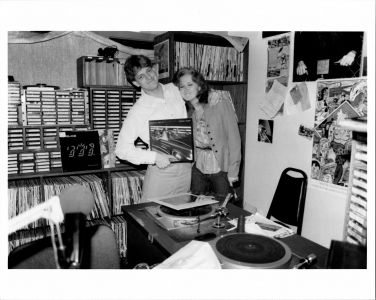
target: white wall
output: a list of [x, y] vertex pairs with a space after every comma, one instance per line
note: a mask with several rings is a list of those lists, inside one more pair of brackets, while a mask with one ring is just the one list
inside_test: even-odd
[[[316, 82], [307, 83], [312, 108], [300, 114], [285, 116], [279, 115], [274, 118], [274, 131], [272, 144], [257, 142], [258, 119], [269, 119], [259, 108], [258, 103], [265, 100], [265, 88], [267, 64], [267, 39], [262, 39], [261, 32], [243, 33], [238, 33], [249, 37], [249, 74], [247, 116], [247, 134], [246, 139], [244, 204], [246, 209], [254, 205], [261, 214], [266, 215], [268, 210], [281, 173], [287, 167], [293, 167], [303, 170], [309, 178], [311, 170], [312, 141], [298, 134], [298, 126], [302, 124], [309, 127], [313, 127], [316, 90]], [[346, 197], [345, 193], [323, 191], [322, 189], [313, 187], [309, 180], [307, 191], [306, 201], [302, 232], [303, 236], [329, 248], [331, 239], [342, 239], [346, 205]], [[293, 53], [291, 46], [290, 67], [290, 85], [291, 87]], [[293, 46], [293, 34], [290, 41]]]

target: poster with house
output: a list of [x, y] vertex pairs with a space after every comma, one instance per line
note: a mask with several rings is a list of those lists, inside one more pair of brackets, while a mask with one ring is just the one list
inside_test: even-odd
[[352, 131], [338, 126], [338, 120], [361, 117], [367, 118], [367, 86], [365, 77], [355, 79], [331, 80], [317, 81], [317, 95], [315, 117], [315, 123], [313, 143], [311, 178], [319, 181], [341, 186], [347, 186], [349, 179], [349, 173], [351, 153]]

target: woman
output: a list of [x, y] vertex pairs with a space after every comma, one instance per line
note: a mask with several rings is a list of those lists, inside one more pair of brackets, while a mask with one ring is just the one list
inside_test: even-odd
[[126, 75], [128, 81], [137, 88], [141, 88], [141, 96], [130, 110], [124, 122], [118, 137], [116, 148], [116, 155], [121, 159], [126, 160], [136, 165], [143, 164], [149, 164], [143, 184], [143, 189], [142, 202], [149, 201], [151, 198], [169, 196], [175, 194], [189, 192], [191, 171], [191, 163], [181, 163], [171, 164], [170, 162], [174, 157], [153, 151], [136, 148], [134, 142], [139, 136], [144, 142], [149, 143], [149, 121], [153, 120], [186, 118], [187, 114], [184, 102], [177, 88], [172, 84], [161, 85], [158, 81], [158, 75], [152, 67], [150, 59], [142, 55], [132, 55], [126, 60], [124, 68]]
[[[195, 151], [195, 163], [192, 168], [191, 191], [194, 194], [200, 194], [213, 195], [219, 200], [223, 200], [228, 193], [233, 182], [238, 181], [238, 176], [241, 157], [241, 142], [236, 115], [231, 100], [223, 94], [218, 91], [209, 91], [209, 87], [202, 74], [192, 68], [181, 68], [174, 76], [174, 83], [178, 87], [183, 98], [187, 102], [188, 110], [188, 114], [192, 116], [193, 124]], [[218, 96], [213, 94], [218, 93]]]

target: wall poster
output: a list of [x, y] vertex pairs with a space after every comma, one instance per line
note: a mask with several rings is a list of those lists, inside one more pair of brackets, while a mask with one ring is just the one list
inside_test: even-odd
[[311, 178], [323, 182], [340, 186], [347, 186], [349, 179], [349, 173], [351, 153], [352, 131], [343, 128], [337, 125], [339, 120], [344, 119], [362, 117], [367, 117], [367, 89], [366, 78], [358, 78], [356, 79], [324, 80], [317, 82], [317, 95], [315, 117], [315, 127], [313, 143]]
[[309, 31], [305, 32], [295, 32], [294, 47], [293, 76], [293, 82], [308, 81], [314, 81], [318, 79], [327, 79], [352, 78], [361, 76], [362, 51], [363, 41], [363, 32], [350, 31], [348, 32], [344, 31], [332, 32], [326, 31], [322, 32]]
[[267, 73], [266, 92], [268, 92], [273, 85], [275, 79], [276, 80], [283, 85], [287, 87], [288, 81], [289, 70], [290, 52], [290, 35], [288, 34], [281, 37], [274, 39], [268, 40], [268, 52]]

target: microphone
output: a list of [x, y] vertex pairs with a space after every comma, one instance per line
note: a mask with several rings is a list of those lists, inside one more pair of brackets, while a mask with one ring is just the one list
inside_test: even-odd
[[[58, 239], [60, 244], [59, 248], [55, 250], [57, 263], [61, 268], [79, 268], [82, 260], [86, 215], [90, 213], [94, 206], [94, 199], [90, 189], [81, 185], [75, 184], [64, 189], [59, 196], [53, 196], [50, 199], [11, 219], [9, 223], [9, 234], [35, 221], [40, 218], [44, 218], [49, 220], [58, 225], [58, 223], [65, 222], [64, 244], [62, 241], [59, 226], [57, 226], [58, 232]], [[55, 244], [54, 237], [52, 237], [53, 246]]]
[[64, 219], [64, 213], [82, 212], [85, 216], [90, 213], [94, 206], [94, 199], [91, 190], [80, 185], [76, 184], [64, 189], [59, 196], [53, 196], [48, 200], [31, 208], [31, 209], [9, 220], [8, 234], [12, 233], [29, 224], [41, 218], [44, 218], [50, 220], [55, 223], [61, 223]]
[[65, 227], [64, 238], [64, 243], [65, 247], [59, 253], [59, 260], [61, 268], [79, 269], [81, 265], [82, 259], [84, 252], [84, 247], [85, 227], [86, 217], [92, 210], [94, 206], [94, 199], [90, 189], [79, 185], [76, 185], [69, 188], [64, 196], [61, 200], [61, 207], [64, 214], [64, 223]]
[[60, 265], [62, 268], [79, 269], [81, 265], [84, 249], [85, 226], [86, 216], [81, 213], [69, 213], [65, 215], [65, 225], [64, 242], [65, 246], [60, 253]]

